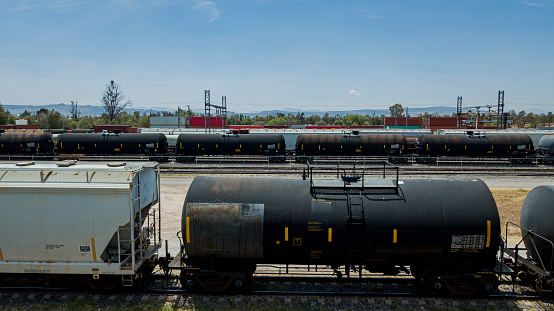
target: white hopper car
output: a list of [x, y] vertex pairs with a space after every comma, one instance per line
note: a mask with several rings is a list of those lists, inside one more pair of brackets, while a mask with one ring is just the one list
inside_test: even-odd
[[0, 162], [0, 273], [66, 276], [97, 289], [109, 289], [118, 285], [131, 286], [153, 269], [161, 243], [160, 228], [160, 207], [159, 168], [157, 162], [113, 163], [92, 163], [66, 161], [62, 162]]

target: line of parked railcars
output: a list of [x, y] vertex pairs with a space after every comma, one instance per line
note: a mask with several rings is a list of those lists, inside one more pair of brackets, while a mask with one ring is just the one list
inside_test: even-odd
[[[289, 155], [283, 135], [270, 133], [248, 134], [239, 134], [231, 132], [224, 134], [193, 134], [167, 135], [160, 133], [66, 133], [56, 135], [52, 138], [46, 134], [35, 134], [4, 133], [0, 134], [0, 155], [11, 155], [57, 156], [66, 154], [73, 155], [141, 155], [157, 161], [166, 161], [170, 158], [174, 158], [178, 161], [190, 161], [199, 156], [217, 155], [222, 156], [248, 155], [259, 156], [268, 156], [272, 160], [283, 160], [285, 155]], [[317, 156], [386, 156], [389, 161], [399, 163], [407, 161], [412, 156], [419, 163], [433, 162], [442, 157], [506, 158], [510, 158], [513, 163], [530, 163], [536, 158], [543, 163], [554, 163], [554, 135], [544, 135], [536, 150], [531, 138], [527, 135], [488, 135], [471, 133], [444, 135], [424, 134], [417, 137], [407, 137], [401, 134], [364, 134], [354, 131], [350, 132], [327, 134], [298, 134], [293, 154], [300, 159], [310, 159]]]
[[[253, 280], [253, 274], [259, 264], [293, 264], [330, 266], [338, 276], [362, 277], [362, 270], [392, 275], [403, 271], [411, 273], [429, 294], [480, 295], [494, 294], [502, 275], [534, 281], [540, 293], [553, 293], [553, 248], [554, 186], [541, 186], [530, 192], [523, 205], [521, 219], [522, 237], [526, 247], [509, 248], [501, 236], [498, 209], [488, 187], [479, 179], [435, 179], [365, 178], [365, 171], [342, 175], [342, 179], [315, 179], [310, 173], [302, 179], [195, 177], [183, 203], [180, 253], [169, 266], [169, 258], [159, 256], [158, 251], [163, 243], [159, 226], [161, 219], [159, 177], [156, 163], [93, 163], [64, 161], [56, 163], [12, 162], [0, 164], [0, 199], [3, 203], [0, 220], [0, 279], [8, 275], [38, 275], [52, 277], [70, 276], [75, 281], [99, 289], [135, 285], [158, 265], [166, 271], [171, 267], [181, 270], [181, 284], [186, 289], [211, 291], [246, 290]], [[499, 254], [511, 256], [511, 263], [504, 256], [500, 262]]]

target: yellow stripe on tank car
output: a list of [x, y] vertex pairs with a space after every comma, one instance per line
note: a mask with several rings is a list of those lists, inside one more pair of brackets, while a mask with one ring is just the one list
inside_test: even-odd
[[303, 144], [301, 144], [301, 150], [303, 150]]
[[487, 229], [486, 246], [487, 248], [490, 247], [491, 230], [491, 221], [487, 221]]
[[186, 242], [189, 243], [190, 243], [190, 217], [186, 217]]
[[393, 243], [396, 244], [397, 242], [397, 229], [393, 229]]
[[285, 241], [289, 241], [289, 236], [288, 232], [289, 234], [288, 229], [290, 228], [286, 227], [285, 228], [285, 235], [284, 239]]
[[332, 242], [332, 228], [328, 228], [328, 242]]
[[95, 245], [95, 239], [93, 238], [91, 238], [92, 251], [93, 257], [93, 261], [96, 262], [97, 260]]
[[280, 148], [280, 143], [278, 143], [278, 151]]
[[180, 149], [184, 148], [182, 146], [182, 142], [180, 142]]
[[80, 144], [78, 142], [77, 149], [80, 149]]
[[60, 142], [60, 148], [63, 148], [63, 142]]
[[0, 247], [0, 261], [3, 261], [4, 260], [2, 250]]

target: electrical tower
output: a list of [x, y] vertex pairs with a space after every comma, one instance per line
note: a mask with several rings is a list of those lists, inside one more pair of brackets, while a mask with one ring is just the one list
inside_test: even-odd
[[[498, 93], [498, 106], [496, 111], [490, 111], [495, 106], [491, 105], [487, 105], [468, 107], [462, 107], [462, 96], [458, 96], [457, 101], [457, 127], [458, 129], [462, 128], [462, 116], [467, 115], [474, 119], [475, 119], [475, 128], [478, 129], [480, 122], [486, 122], [487, 120], [478, 121], [481, 115], [480, 110], [482, 108], [488, 108], [488, 113], [483, 113], [482, 116], [487, 116], [487, 118], [490, 122], [492, 116], [496, 113], [497, 121], [497, 130], [505, 129], [504, 100], [504, 91], [500, 90]], [[477, 112], [473, 113], [470, 109], [475, 108]], [[467, 111], [465, 112], [461, 111], [464, 109]]]
[[226, 96], [222, 96], [222, 106], [211, 104], [210, 99], [210, 90], [205, 90], [205, 133], [211, 133], [211, 107], [216, 108], [216, 114], [215, 112], [216, 117], [220, 117], [223, 118], [223, 128], [226, 128], [227, 111], [226, 106]]
[[504, 90], [499, 90], [498, 95], [498, 99], [497, 118], [497, 130], [501, 130], [504, 129], [505, 118], [504, 113]]

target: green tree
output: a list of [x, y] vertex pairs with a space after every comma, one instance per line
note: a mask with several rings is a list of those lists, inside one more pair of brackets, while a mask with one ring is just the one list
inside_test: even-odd
[[389, 108], [391, 118], [392, 117], [398, 117], [402, 116], [404, 109], [400, 103], [398, 103], [391, 106]]
[[92, 128], [94, 123], [94, 119], [93, 118], [89, 116], [85, 116], [80, 119], [77, 124], [77, 128], [82, 129], [88, 129]]
[[120, 86], [112, 80], [108, 85], [107, 83], [102, 99], [102, 104], [103, 104], [109, 119], [109, 121], [112, 121], [123, 112], [125, 108], [132, 105], [131, 101], [123, 102], [126, 97], [122, 91], [120, 90]]
[[0, 124], [3, 125], [8, 124], [8, 114], [10, 113], [6, 113], [5, 109], [2, 106], [0, 102]]

